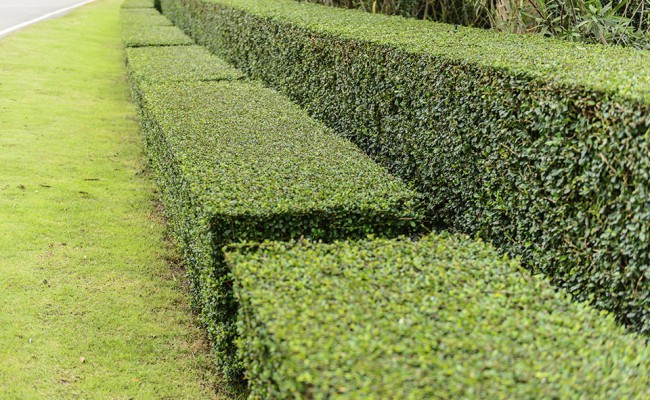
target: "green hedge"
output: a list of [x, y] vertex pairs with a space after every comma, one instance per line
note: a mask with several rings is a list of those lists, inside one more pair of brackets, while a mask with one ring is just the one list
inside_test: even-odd
[[128, 8], [126, 9], [122, 9], [120, 13], [120, 18], [122, 26], [144, 29], [146, 29], [150, 26], [166, 26], [171, 27], [175, 25], [167, 18], [160, 14], [160, 12], [153, 8]]
[[154, 9], [146, 8], [141, 9], [135, 8], [122, 8], [120, 12], [120, 17], [122, 28], [122, 38], [126, 47], [160, 46], [183, 45], [191, 45], [195, 44], [193, 40], [177, 27], [173, 26], [169, 20]]
[[650, 54], [642, 51], [576, 44], [529, 35], [512, 35], [325, 7], [288, 0], [265, 1], [243, 0], [163, 0], [163, 12], [196, 39], [252, 76], [287, 94], [311, 114], [354, 142], [397, 176], [414, 183], [427, 200], [429, 222], [478, 236], [519, 257], [530, 270], [547, 274], [553, 282], [583, 300], [591, 300], [597, 307], [615, 312], [619, 320], [642, 332], [650, 332], [650, 75]]
[[137, 9], [140, 8], [154, 8], [154, 1], [152, 0], [126, 0], [122, 3], [121, 8]]
[[185, 81], [151, 84], [141, 83], [139, 87], [142, 124], [148, 154], [159, 185], [171, 226], [184, 250], [194, 292], [221, 368], [228, 377], [235, 381], [241, 372], [234, 347], [236, 306], [231, 293], [232, 280], [222, 260], [221, 247], [229, 243], [243, 241], [288, 240], [306, 237], [326, 241], [349, 237], [358, 238], [371, 234], [394, 236], [414, 231], [420, 216], [414, 209], [415, 194], [373, 162], [350, 142], [340, 138], [312, 119], [287, 99], [258, 83], [234, 81], [204, 82]]
[[159, 46], [151, 47], [126, 48], [129, 75], [132, 81], [138, 83], [147, 82], [151, 83], [160, 82], [203, 81], [232, 80], [243, 79], [243, 73], [207, 51], [203, 46]]
[[175, 25], [167, 18], [154, 8], [124, 8], [120, 10], [120, 21], [122, 26], [124, 27], [136, 29], [137, 28], [144, 30], [151, 26], [166, 26], [171, 27]]
[[225, 256], [235, 278], [235, 294], [241, 306], [238, 326], [241, 333], [240, 345], [252, 391], [251, 398], [270, 399], [573, 399], [638, 399], [650, 397], [650, 351], [642, 337], [625, 333], [612, 316], [567, 299], [546, 282], [530, 276], [516, 262], [503, 259], [492, 247], [465, 238], [430, 236], [418, 242], [389, 240], [338, 243], [327, 245], [310, 243], [247, 245], [231, 246]]

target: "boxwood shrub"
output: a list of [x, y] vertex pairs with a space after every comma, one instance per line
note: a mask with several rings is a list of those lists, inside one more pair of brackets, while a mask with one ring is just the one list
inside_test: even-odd
[[232, 340], [237, 333], [234, 324], [237, 306], [232, 297], [232, 279], [222, 260], [221, 246], [238, 241], [289, 240], [305, 237], [315, 240], [330, 241], [341, 238], [361, 238], [369, 234], [396, 236], [414, 231], [420, 218], [415, 206], [415, 193], [371, 160], [350, 142], [337, 136], [310, 117], [284, 97], [258, 83], [226, 80], [206, 82], [197, 81], [141, 83], [139, 87], [142, 125], [149, 157], [159, 185], [171, 226], [184, 249], [193, 291], [201, 308], [201, 317], [208, 330], [221, 368], [231, 381], [236, 381], [241, 371]]
[[241, 332], [240, 346], [252, 391], [251, 398], [268, 399], [578, 399], [647, 398], [650, 394], [650, 350], [639, 335], [625, 333], [611, 315], [569, 300], [543, 280], [531, 276], [516, 262], [502, 258], [491, 246], [464, 238], [432, 235], [414, 243], [408, 240], [374, 240], [320, 244], [308, 242], [231, 246], [225, 256], [234, 276], [236, 298], [241, 306], [238, 327]]
[[120, 12], [120, 18], [122, 29], [122, 39], [126, 47], [162, 46], [179, 45], [191, 45], [195, 42], [155, 9], [151, 8], [122, 8]]
[[228, 60], [248, 74], [285, 93], [340, 134], [349, 138], [392, 172], [415, 185], [426, 198], [430, 223], [484, 238], [510, 254], [518, 255], [531, 271], [545, 273], [557, 285], [600, 308], [613, 311], [621, 321], [642, 332], [650, 332], [650, 80], [650, 52], [577, 44], [529, 35], [513, 35], [319, 6], [288, 0], [266, 1], [242, 0], [162, 0], [163, 12], [201, 43]]

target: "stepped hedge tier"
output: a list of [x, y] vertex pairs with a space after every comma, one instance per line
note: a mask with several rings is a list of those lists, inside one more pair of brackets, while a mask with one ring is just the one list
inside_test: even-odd
[[[350, 142], [336, 135], [281, 95], [257, 83], [243, 80], [240, 72], [194, 45], [160, 46], [157, 39], [147, 35], [160, 25], [149, 24], [143, 35], [149, 39], [138, 42], [145, 47], [127, 48], [127, 62], [135, 99], [140, 109], [142, 131], [150, 164], [158, 183], [170, 225], [183, 250], [197, 305], [201, 308], [201, 318], [208, 330], [221, 370], [234, 382], [242, 373], [233, 342], [236, 335], [235, 320], [237, 305], [232, 296], [232, 279], [222, 260], [221, 248], [229, 243], [253, 240], [290, 240], [302, 237], [325, 241], [347, 238], [362, 238], [370, 234], [388, 237], [417, 232], [422, 215], [416, 208], [416, 193], [372, 161]], [[141, 13], [145, 27], [150, 16]], [[127, 34], [134, 31], [135, 26], [126, 27]]]
[[566, 299], [546, 282], [530, 276], [516, 262], [504, 259], [490, 246], [463, 238], [430, 236], [418, 242], [389, 240], [336, 243], [328, 245], [303, 242], [297, 244], [275, 243], [232, 246], [225, 255], [236, 283], [235, 292], [240, 305], [241, 349], [252, 390], [252, 399], [439, 399], [474, 398], [496, 399], [643, 398], [650, 396], [650, 351], [639, 336], [624, 333], [611, 316]]
[[243, 79], [245, 75], [240, 71], [208, 52], [203, 46], [153, 46], [151, 47], [139, 47], [126, 49], [128, 63], [132, 81], [140, 83], [144, 82], [153, 83], [158, 82], [211, 81]]
[[148, 150], [174, 230], [185, 247], [195, 292], [202, 307], [202, 318], [207, 327], [227, 375], [236, 376], [239, 370], [232, 345], [235, 329], [233, 324], [236, 308], [231, 296], [232, 281], [220, 258], [220, 248], [227, 243], [250, 240], [289, 240], [304, 237], [327, 241], [348, 237], [357, 238], [372, 234], [392, 236], [409, 232], [415, 227], [418, 216], [414, 210], [413, 193], [397, 180], [390, 176], [347, 141], [334, 135], [281, 96], [257, 83], [221, 82], [188, 82], [140, 86], [141, 95], [142, 124]]
[[153, 8], [123, 8], [119, 11], [121, 15], [122, 37], [125, 47], [161, 46], [184, 45], [193, 45], [194, 41]]
[[154, 8], [122, 8], [120, 11], [120, 21], [123, 30], [134, 30], [139, 28], [144, 31], [152, 26], [174, 26], [174, 24], [167, 18]]
[[288, 0], [161, 0], [163, 12], [199, 42], [250, 75], [283, 92], [339, 134], [352, 140], [373, 158], [425, 194], [429, 223], [482, 237], [511, 254], [518, 255], [530, 270], [545, 273], [553, 283], [602, 309], [614, 311], [619, 320], [642, 332], [650, 333], [650, 71], [650, 53], [628, 49], [583, 45], [529, 35], [514, 35], [332, 8]]
[[126, 0], [122, 3], [121, 8], [135, 9], [140, 8], [154, 8], [155, 4], [154, 5], [154, 0]]

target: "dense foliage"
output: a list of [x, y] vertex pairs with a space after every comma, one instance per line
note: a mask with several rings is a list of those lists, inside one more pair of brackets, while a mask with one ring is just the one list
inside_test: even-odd
[[150, 8], [154, 8], [154, 0], [124, 0], [121, 6], [122, 9], [136, 8], [143, 9]]
[[338, 243], [326, 245], [303, 242], [295, 244], [270, 243], [231, 247], [225, 257], [233, 272], [240, 309], [241, 348], [254, 399], [475, 399], [585, 399], [642, 398], [650, 397], [650, 350], [640, 337], [624, 333], [611, 317], [568, 300], [545, 283], [525, 273], [516, 262], [505, 260], [487, 245], [464, 238], [429, 236], [418, 242], [387, 240]]
[[123, 31], [137, 30], [135, 29], [140, 26], [140, 30], [145, 30], [152, 26], [160, 26], [173, 27], [173, 23], [168, 19], [163, 16], [154, 8], [123, 8], [120, 12], [120, 19]]
[[129, 48], [126, 49], [129, 74], [133, 82], [160, 82], [203, 81], [234, 80], [244, 78], [243, 73], [207, 51], [203, 46], [156, 46]]
[[172, 25], [169, 20], [152, 8], [122, 8], [120, 12], [121, 16], [122, 30], [122, 38], [126, 47], [162, 46], [169, 45], [187, 45], [194, 44], [194, 41], [186, 35], [178, 28]]
[[[241, 371], [232, 340], [237, 335], [234, 324], [237, 306], [232, 297], [232, 280], [222, 260], [221, 247], [229, 243], [250, 240], [289, 240], [303, 237], [326, 241], [349, 237], [361, 238], [367, 235], [394, 236], [415, 231], [420, 217], [414, 206], [415, 193], [372, 161], [351, 143], [337, 136], [282, 96], [258, 83], [239, 80], [241, 73], [215, 59], [212, 67], [199, 72], [191, 62], [184, 64], [181, 60], [195, 60], [199, 66], [210, 62], [215, 58], [191, 46], [177, 46], [170, 48], [127, 50], [129, 72], [140, 109], [142, 129], [150, 162], [159, 185], [170, 225], [184, 250], [193, 292], [201, 309], [201, 317], [209, 332], [220, 366], [228, 378], [236, 379]], [[176, 58], [179, 62], [165, 62], [166, 57]]]
[[638, 330], [650, 333], [650, 54], [629, 49], [600, 46], [578, 47], [572, 43], [533, 36], [509, 35], [461, 27], [457, 31], [445, 25], [287, 1], [219, 0], [162, 0], [163, 11], [192, 36], [252, 76], [291, 96], [294, 100], [341, 135], [348, 137], [392, 172], [413, 183], [426, 197], [430, 221], [457, 231], [477, 235], [520, 257], [529, 269], [548, 275], [554, 283], [583, 300], [591, 300], [597, 307], [615, 312], [620, 320]]
[[236, 307], [231, 298], [231, 278], [220, 261], [220, 247], [228, 243], [245, 240], [287, 240], [308, 237], [325, 241], [348, 237], [361, 237], [373, 233], [391, 236], [410, 231], [415, 215], [410, 212], [412, 194], [348, 143], [332, 135], [278, 95], [258, 84], [200, 82], [183, 84], [162, 84], [142, 89], [143, 128], [169, 213], [173, 215], [173, 225], [187, 248], [188, 264], [202, 308], [201, 314], [227, 375], [236, 376], [238, 368], [231, 345], [235, 332], [233, 323]]

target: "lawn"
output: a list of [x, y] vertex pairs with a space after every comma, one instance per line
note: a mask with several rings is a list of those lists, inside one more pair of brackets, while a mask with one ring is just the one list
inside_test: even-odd
[[188, 306], [188, 296], [182, 285], [182, 272], [169, 266], [175, 257], [172, 245], [165, 241], [165, 229], [156, 207], [156, 193], [144, 165], [136, 112], [129, 98], [118, 18], [120, 0], [103, 0], [85, 6], [64, 17], [38, 24], [0, 40], [0, 398], [182, 399], [227, 398], [211, 368], [212, 362], [204, 336]]

